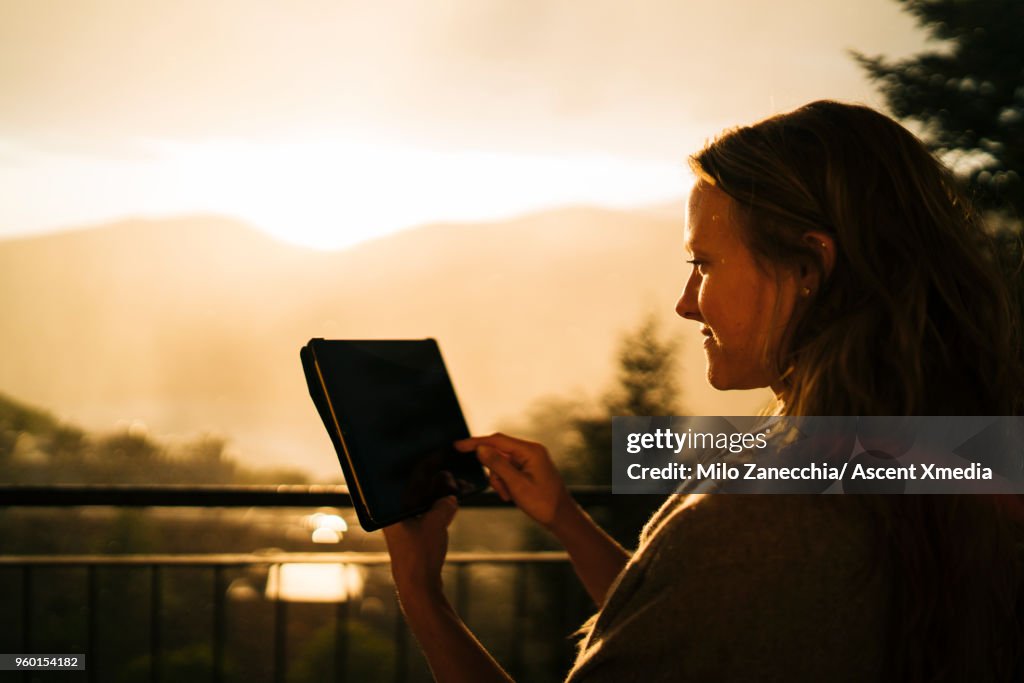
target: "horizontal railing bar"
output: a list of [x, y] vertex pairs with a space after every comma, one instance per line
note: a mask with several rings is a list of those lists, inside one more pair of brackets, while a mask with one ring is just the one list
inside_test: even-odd
[[156, 506], [161, 507], [290, 507], [351, 507], [351, 497], [346, 486], [252, 486], [100, 485], [54, 485], [40, 486], [6, 485], [0, 487], [0, 506], [41, 507], [97, 506], [138, 507]]
[[[345, 564], [381, 565], [389, 563], [389, 555], [385, 552], [359, 552], [319, 553], [298, 552], [265, 554], [250, 553], [224, 554], [143, 554], [121, 555], [0, 555], [0, 566], [123, 566], [146, 565], [202, 566], [230, 566], [326, 563]], [[569, 559], [567, 553], [558, 551], [470, 552], [449, 552], [445, 561], [456, 564], [481, 564], [540, 563], [565, 562]]]
[[[50, 485], [44, 486], [0, 485], [0, 507], [67, 507], [90, 506], [141, 507], [352, 507], [352, 498], [347, 487], [342, 485], [278, 486], [94, 485]], [[612, 500], [611, 488], [606, 486], [577, 486], [569, 488], [575, 499], [583, 506], [606, 504]], [[470, 508], [509, 507], [494, 491], [487, 491], [461, 501], [460, 506]]]

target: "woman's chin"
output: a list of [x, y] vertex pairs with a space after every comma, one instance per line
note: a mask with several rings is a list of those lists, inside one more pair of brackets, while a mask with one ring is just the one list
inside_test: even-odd
[[724, 391], [731, 388], [727, 375], [720, 370], [715, 368], [713, 364], [709, 363], [706, 370], [706, 379], [709, 385], [715, 389]]
[[749, 390], [762, 388], [768, 386], [770, 382], [767, 377], [763, 377], [756, 373], [739, 373], [731, 372], [715, 363], [708, 363], [706, 374], [707, 382], [714, 388], [721, 391], [734, 390]]

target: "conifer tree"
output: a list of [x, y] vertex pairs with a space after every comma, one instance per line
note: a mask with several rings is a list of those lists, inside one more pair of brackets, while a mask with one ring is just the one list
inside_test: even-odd
[[[570, 455], [568, 466], [564, 472], [567, 481], [590, 484], [610, 485], [612, 480], [612, 416], [671, 416], [679, 413], [678, 366], [678, 346], [673, 339], [663, 337], [653, 316], [649, 316], [634, 330], [623, 337], [618, 350], [617, 375], [614, 387], [604, 399], [600, 412], [595, 415], [578, 417], [573, 420], [573, 428], [579, 434], [578, 450]], [[594, 516], [608, 532], [627, 548], [635, 548], [641, 527], [663, 501], [665, 496], [651, 495], [615, 496], [609, 509], [591, 511]]]
[[853, 54], [882, 91], [894, 116], [922, 124], [924, 138], [934, 152], [952, 165], [967, 185], [970, 195], [980, 208], [1001, 212], [1018, 223], [1024, 215], [1024, 76], [1024, 3], [1020, 0], [897, 0], [937, 42], [935, 48], [902, 60]]

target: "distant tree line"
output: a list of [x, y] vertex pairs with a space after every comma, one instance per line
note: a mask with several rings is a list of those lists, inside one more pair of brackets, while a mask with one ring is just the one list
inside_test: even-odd
[[189, 484], [308, 484], [308, 477], [297, 469], [253, 469], [242, 466], [225, 452], [225, 439], [215, 436], [201, 436], [181, 446], [169, 446], [144, 433], [130, 429], [104, 434], [92, 434], [76, 426], [63, 423], [46, 411], [32, 407], [0, 394], [0, 482], [23, 484], [149, 484], [158, 483]]
[[[647, 316], [622, 336], [617, 349], [614, 380], [599, 398], [576, 399], [563, 397], [553, 397], [539, 402], [531, 409], [522, 423], [508, 426], [508, 432], [542, 443], [548, 447], [565, 481], [571, 485], [612, 485], [612, 416], [668, 416], [681, 414], [679, 382], [679, 347], [676, 341], [663, 335], [654, 316]], [[607, 531], [628, 548], [635, 547], [643, 524], [664, 501], [664, 496], [652, 495], [615, 496], [610, 507], [589, 510]], [[542, 535], [528, 535], [526, 542], [536, 548], [550, 544]]]

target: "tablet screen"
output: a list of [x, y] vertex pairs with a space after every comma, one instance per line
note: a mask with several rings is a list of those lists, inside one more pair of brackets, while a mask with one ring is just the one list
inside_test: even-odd
[[354, 500], [358, 494], [375, 526], [383, 526], [427, 509], [435, 499], [452, 493], [460, 495], [480, 490], [487, 484], [476, 458], [455, 451], [452, 442], [470, 435], [435, 340], [312, 340], [309, 344], [329, 415], [318, 405], [329, 432], [334, 425], [341, 435], [339, 453]]

